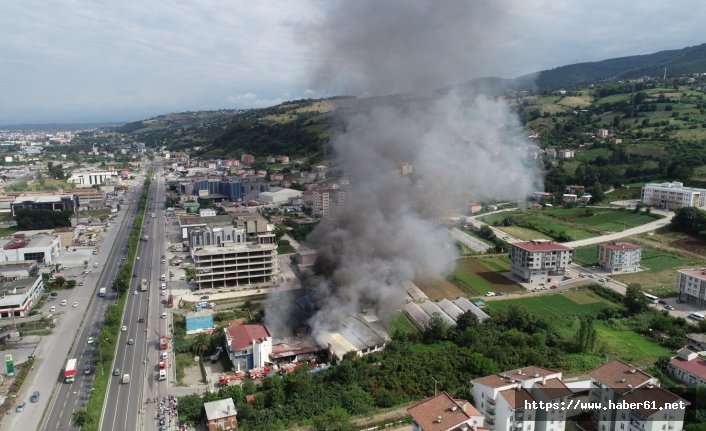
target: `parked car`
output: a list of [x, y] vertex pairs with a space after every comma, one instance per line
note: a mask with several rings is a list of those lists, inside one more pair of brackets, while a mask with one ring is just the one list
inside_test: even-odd
[[674, 310], [674, 307], [671, 305], [667, 305], [669, 304], [665, 305], [664, 304], [664, 309], [669, 310]]
[[205, 300], [209, 299], [209, 296], [207, 295], [205, 295], [201, 297], [200, 296], [200, 300]]
[[138, 320], [138, 323], [144, 323], [145, 320], [144, 317], [140, 317]]
[[78, 302], [74, 302], [72, 305], [73, 307], [77, 307], [78, 306]]
[[89, 344], [93, 344], [94, 343], [94, 339], [93, 337], [89, 337], [87, 340], [88, 345]]
[[16, 407], [16, 412], [18, 412], [19, 413], [24, 411], [26, 404], [26, 402], [22, 401]]
[[51, 291], [50, 296], [54, 297], [58, 296], [58, 293], [56, 292], [52, 292]]
[[34, 391], [31, 396], [30, 398], [30, 402], [35, 403], [39, 401], [40, 393], [39, 391]]
[[81, 280], [78, 284], [78, 286], [83, 286], [84, 284]]
[[553, 285], [549, 288], [552, 289], [556, 289], [559, 287], [557, 285]]

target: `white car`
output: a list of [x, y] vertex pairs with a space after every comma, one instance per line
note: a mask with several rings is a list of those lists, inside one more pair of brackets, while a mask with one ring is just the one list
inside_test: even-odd
[[125, 325], [121, 327], [121, 332], [123, 332], [127, 331], [127, 325], [126, 327]]
[[93, 268], [97, 268], [99, 264], [96, 262], [95, 262], [93, 266], [95, 267]]
[[94, 339], [93, 337], [89, 337], [87, 340], [87, 344], [92, 344], [94, 343]]
[[166, 296], [167, 294], [166, 290], [162, 290], [160, 293], [161, 296]]
[[134, 292], [134, 295], [138, 295], [138, 291], [136, 289]]
[[78, 306], [78, 302], [74, 302], [72, 305], [73, 307], [77, 307]]

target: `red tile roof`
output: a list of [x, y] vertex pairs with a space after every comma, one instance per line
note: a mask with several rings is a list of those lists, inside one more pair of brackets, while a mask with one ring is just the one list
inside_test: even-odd
[[560, 379], [556, 378], [552, 378], [550, 379], [546, 379], [546, 381], [539, 380], [533, 387], [545, 394], [546, 397], [551, 400], [556, 399], [563, 397], [570, 397], [573, 393]]
[[226, 329], [231, 340], [231, 349], [234, 351], [241, 350], [250, 346], [253, 340], [269, 338], [271, 336], [264, 325], [239, 325], [237, 326], [230, 326]]
[[671, 365], [684, 371], [701, 379], [706, 380], [706, 360], [699, 357], [697, 357], [689, 361], [678, 357], [675, 357], [670, 360]]
[[415, 422], [425, 431], [439, 431], [454, 430], [461, 425], [468, 423], [474, 417], [482, 417], [482, 415], [475, 407], [465, 400], [455, 400], [449, 396], [445, 391], [433, 397], [429, 398], [414, 405], [407, 409]]
[[[645, 418], [649, 418], [650, 416], [663, 410], [663, 406], [667, 403], [674, 403], [679, 401], [683, 401], [686, 407], [691, 404], [688, 401], [684, 400], [675, 394], [669, 391], [659, 387], [642, 387], [626, 394], [623, 396], [623, 400], [629, 403], [639, 403], [640, 408], [633, 411], [635, 411]], [[645, 403], [645, 401], [650, 401], [650, 403]], [[654, 410], [653, 407], [653, 403], [654, 401]]]
[[685, 274], [698, 279], [706, 281], [706, 271], [705, 271], [701, 269], [682, 269], [677, 271], [680, 273]]
[[602, 384], [607, 386], [617, 393], [622, 394], [627, 392], [633, 388], [637, 388], [645, 384], [654, 377], [628, 364], [618, 360], [613, 360], [588, 372], [588, 375]]
[[550, 241], [528, 241], [526, 242], [520, 242], [512, 243], [512, 247], [518, 247], [525, 250], [532, 252], [561, 251], [567, 251], [571, 250], [571, 248], [561, 244]]
[[601, 244], [600, 247], [603, 248], [613, 250], [631, 250], [638, 249], [642, 248], [640, 246], [629, 243], [610, 243], [606, 244]]
[[526, 367], [514, 370], [502, 372], [498, 374], [477, 378], [471, 382], [475, 385], [479, 384], [488, 387], [497, 388], [513, 384], [513, 380], [517, 382], [523, 381], [529, 379], [536, 379], [548, 375], [556, 374], [559, 372], [542, 367], [534, 366]]
[[509, 389], [500, 392], [500, 394], [508, 403], [513, 409], [524, 409], [526, 404], [524, 403], [531, 403], [535, 400], [531, 395], [526, 389]]

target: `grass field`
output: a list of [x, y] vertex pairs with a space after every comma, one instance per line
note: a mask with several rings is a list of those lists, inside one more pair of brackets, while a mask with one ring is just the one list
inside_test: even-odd
[[581, 289], [577, 291], [551, 295], [544, 295], [525, 298], [491, 301], [487, 301], [486, 308], [491, 314], [495, 310], [506, 309], [512, 305], [523, 307], [540, 316], [558, 317], [567, 316], [581, 316], [595, 313], [605, 308], [612, 307], [616, 307], [616, 305], [588, 290]]
[[400, 313], [393, 318], [390, 322], [388, 326], [388, 330], [390, 334], [394, 335], [395, 333], [404, 334], [414, 334], [418, 332], [416, 328], [413, 324], [404, 314]]
[[481, 259], [475, 258], [468, 258], [459, 260], [453, 273], [449, 278], [450, 281], [470, 296], [482, 295], [490, 291], [499, 291], [509, 293], [523, 290], [518, 284], [506, 277], [500, 273], [508, 271], [509, 263], [504, 257], [496, 256]]
[[592, 266], [598, 264], [598, 245], [592, 245], [574, 249], [573, 258], [574, 261], [581, 264], [585, 266]]
[[670, 350], [640, 335], [633, 331], [619, 331], [611, 328], [601, 321], [594, 321], [594, 326], [597, 332], [597, 340], [596, 344], [598, 351], [606, 353], [610, 355], [614, 358], [619, 359], [637, 366], [646, 366], [654, 364], [661, 357], [668, 356], [672, 354]]
[[680, 256], [656, 249], [646, 248], [642, 252], [642, 266], [652, 271], [656, 271], [671, 270], [691, 264], [690, 260]]

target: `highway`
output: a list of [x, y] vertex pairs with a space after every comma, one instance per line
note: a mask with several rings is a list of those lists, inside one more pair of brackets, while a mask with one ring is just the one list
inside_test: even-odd
[[[99, 287], [111, 284], [118, 270], [120, 247], [126, 244], [126, 230], [132, 225], [137, 205], [132, 201], [135, 192], [130, 190], [124, 198], [130, 201], [126, 209], [119, 212], [114, 224], [110, 227], [96, 256], [90, 262], [99, 264], [90, 273], [79, 275], [84, 284], [68, 292], [67, 307], [57, 305], [58, 324], [51, 335], [44, 337], [35, 351], [36, 361], [34, 367], [24, 384], [19, 399], [26, 399], [33, 390], [40, 391], [40, 401], [36, 403], [28, 403], [25, 411], [3, 419], [2, 429], [14, 430], [19, 429], [31, 430], [38, 429], [71, 429], [71, 417], [73, 412], [85, 406], [92, 384], [93, 374], [84, 377], [82, 367], [87, 363], [92, 363], [93, 346], [86, 343], [87, 338], [96, 333], [105, 306], [112, 299], [97, 297]], [[69, 357], [78, 358], [79, 366], [75, 383], [67, 384], [63, 383], [63, 370]]]
[[[121, 332], [118, 342], [113, 368], [121, 370], [118, 376], [113, 376], [107, 391], [100, 426], [100, 430], [116, 430], [159, 429], [153, 413], [146, 414], [144, 407], [148, 398], [153, 398], [166, 393], [166, 381], [159, 381], [157, 369], [159, 352], [159, 337], [167, 331], [168, 320], [160, 316], [167, 308], [160, 302], [167, 297], [160, 295], [161, 274], [166, 273], [166, 264], [161, 263], [161, 257], [165, 251], [164, 215], [165, 217], [164, 184], [161, 169], [158, 165], [155, 170], [156, 178], [152, 183], [149, 193], [148, 206], [142, 228], [141, 238], [148, 234], [148, 240], [139, 242], [136, 262], [123, 317], [123, 325], [127, 327], [126, 332]], [[148, 292], [140, 291], [140, 283], [143, 278], [149, 281]], [[130, 383], [121, 384], [121, 378], [126, 373], [130, 375]], [[128, 345], [128, 339], [134, 339], [134, 344]], [[141, 318], [145, 319], [143, 323], [138, 322]], [[151, 213], [155, 213], [155, 217], [151, 218]]]

